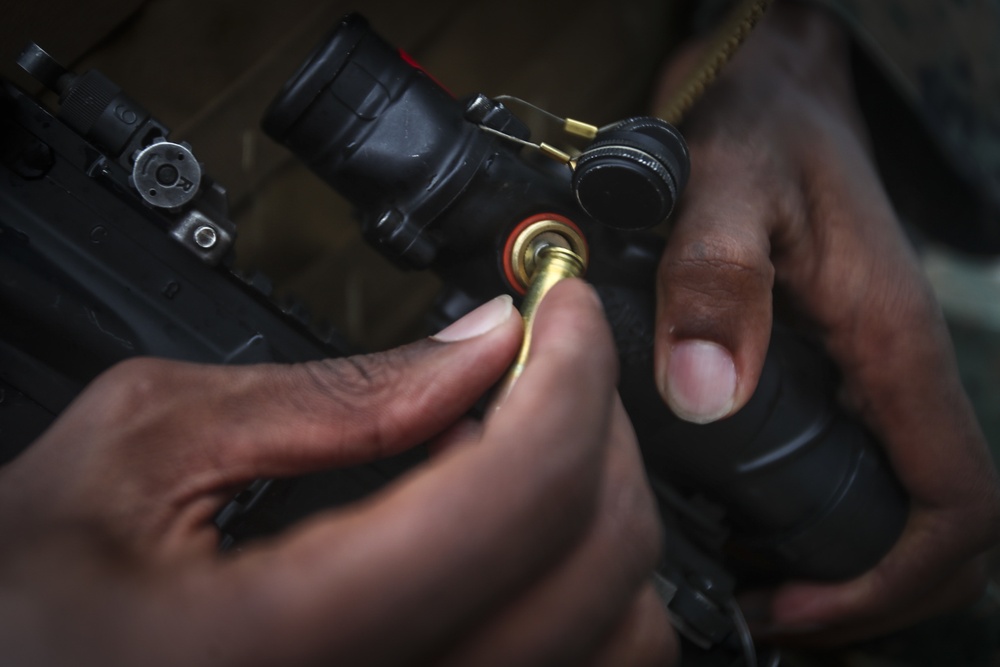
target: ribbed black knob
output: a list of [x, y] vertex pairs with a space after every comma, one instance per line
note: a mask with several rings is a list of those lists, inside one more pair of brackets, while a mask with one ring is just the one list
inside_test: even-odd
[[69, 125], [84, 136], [89, 136], [101, 116], [121, 92], [120, 87], [95, 69], [78, 76], [70, 83], [61, 99], [60, 117]]
[[[148, 111], [124, 94], [120, 87], [96, 69], [77, 75], [65, 69], [47, 53], [32, 42], [20, 54], [17, 61], [21, 67], [51, 90], [58, 93], [60, 98], [58, 117], [76, 132], [117, 158], [123, 155], [133, 139], [142, 139], [140, 132], [151, 119]], [[163, 136], [167, 129], [156, 123], [156, 132], [153, 136]]]

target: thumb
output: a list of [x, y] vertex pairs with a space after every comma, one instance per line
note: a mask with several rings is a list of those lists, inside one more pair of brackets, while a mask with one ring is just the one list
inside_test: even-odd
[[[168, 485], [178, 479], [197, 480], [195, 493], [203, 493], [262, 477], [292, 476], [323, 468], [355, 464], [391, 455], [432, 437], [459, 419], [502, 374], [515, 355], [522, 329], [510, 298], [504, 295], [480, 307], [434, 337], [385, 352], [292, 365], [211, 366], [141, 358], [120, 364], [100, 377], [68, 410], [44, 438], [52, 443], [90, 437], [108, 451], [102, 458], [134, 471], [146, 470]], [[107, 433], [123, 434], [108, 439]]]
[[[756, 387], [770, 337], [774, 272], [769, 256], [768, 211], [752, 170], [740, 170], [701, 154], [702, 160], [692, 159], [692, 183], [685, 195], [684, 209], [678, 217], [659, 268], [657, 287], [656, 353], [657, 383], [663, 398], [677, 416], [696, 423], [708, 423], [734, 413], [746, 403]], [[704, 184], [727, 183], [727, 193], [721, 197], [717, 189]], [[719, 168], [729, 172], [720, 176]]]

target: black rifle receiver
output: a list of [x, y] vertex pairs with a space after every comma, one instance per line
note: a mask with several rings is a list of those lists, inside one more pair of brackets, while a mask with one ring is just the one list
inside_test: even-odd
[[[239, 364], [269, 362], [289, 363], [345, 355], [349, 347], [333, 332], [320, 336], [308, 327], [305, 310], [293, 303], [281, 309], [269, 299], [272, 284], [261, 274], [238, 275], [230, 270], [235, 227], [229, 219], [225, 190], [206, 175], [188, 145], [171, 141], [169, 130], [97, 70], [79, 76], [67, 71], [33, 44], [18, 59], [22, 66], [61, 97], [57, 117], [9, 82], [0, 81], [0, 387], [0, 466], [15, 457], [41, 434], [88, 382], [117, 362], [138, 355], [205, 363]], [[259, 482], [240, 495], [217, 519], [227, 545], [237, 537], [271, 531], [323, 503], [335, 504], [369, 493], [420, 459], [419, 451], [366, 466], [336, 471], [292, 483]], [[263, 508], [252, 521], [243, 521], [247, 511], [266, 496], [280, 495], [280, 507]]]

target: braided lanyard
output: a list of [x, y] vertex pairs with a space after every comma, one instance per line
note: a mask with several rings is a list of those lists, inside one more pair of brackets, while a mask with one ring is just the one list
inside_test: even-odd
[[720, 71], [738, 50], [752, 30], [764, 15], [773, 0], [743, 0], [728, 16], [726, 20], [719, 29], [712, 45], [700, 64], [687, 77], [677, 92], [672, 95], [659, 115], [669, 123], [676, 125], [680, 123], [684, 116], [703, 94], [706, 89], [717, 77]]

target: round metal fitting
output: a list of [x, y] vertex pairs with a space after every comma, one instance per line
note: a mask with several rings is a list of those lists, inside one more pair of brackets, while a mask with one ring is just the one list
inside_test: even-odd
[[204, 225], [195, 229], [193, 233], [194, 242], [201, 248], [208, 249], [212, 248], [218, 241], [218, 233], [212, 226]]
[[201, 167], [191, 151], [184, 145], [167, 141], [159, 141], [141, 150], [135, 157], [132, 176], [134, 185], [144, 200], [155, 206], [165, 208], [173, 208], [181, 206], [189, 202], [197, 195], [201, 179]]
[[510, 277], [520, 292], [527, 290], [543, 249], [554, 246], [569, 250], [580, 258], [585, 266], [588, 261], [588, 247], [583, 235], [575, 225], [560, 216], [540, 216], [526, 220], [528, 224], [518, 228], [509, 247], [508, 257]]

